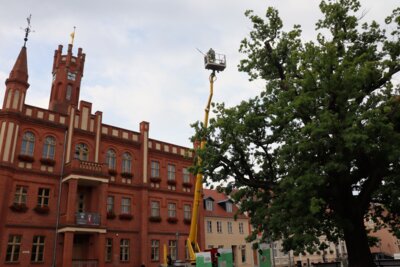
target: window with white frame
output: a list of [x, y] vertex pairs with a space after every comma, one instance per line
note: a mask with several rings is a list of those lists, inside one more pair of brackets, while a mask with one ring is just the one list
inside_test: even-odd
[[232, 203], [228, 201], [226, 203], [226, 211], [228, 212], [232, 212]]
[[42, 207], [48, 206], [49, 202], [50, 193], [50, 189], [48, 188], [39, 188], [38, 193], [38, 199], [37, 206]]
[[206, 202], [206, 210], [209, 211], [213, 211], [213, 203], [214, 201], [210, 199], [207, 199]]
[[114, 210], [114, 198], [115, 200], [114, 196], [108, 196], [107, 199], [107, 212], [113, 212]]
[[45, 139], [43, 147], [42, 156], [42, 158], [47, 159], [54, 159], [55, 153], [55, 146], [56, 142], [55, 138], [51, 136], [47, 136]]
[[232, 234], [233, 232], [232, 222], [227, 222], [227, 226], [228, 234]]
[[154, 217], [160, 217], [160, 202], [158, 201], [151, 201], [151, 216]]
[[184, 219], [189, 220], [191, 219], [191, 205], [187, 204], [185, 204], [183, 205], [184, 213]]
[[151, 177], [157, 178], [160, 177], [160, 163], [157, 161], [151, 161]]
[[27, 198], [27, 189], [29, 189], [25, 186], [17, 186], [16, 189], [14, 196], [14, 203], [17, 204], [26, 204]]
[[113, 251], [113, 239], [111, 238], [106, 238], [106, 242], [105, 246], [106, 246], [105, 256], [105, 260], [106, 262], [110, 262], [112, 261]]
[[161, 241], [157, 240], [151, 240], [151, 261], [159, 261], [159, 242]]
[[170, 255], [172, 260], [176, 260], [177, 256], [176, 253], [177, 255], [177, 241], [175, 240], [169, 240], [168, 244], [169, 250], [169, 255]]
[[75, 158], [80, 160], [83, 161], [88, 161], [89, 154], [89, 150], [86, 144], [82, 143], [80, 143], [75, 146]]
[[207, 233], [212, 233], [212, 221], [208, 221], [206, 222], [207, 224]]
[[18, 262], [19, 260], [19, 258], [21, 243], [22, 236], [20, 235], [9, 235], [8, 244], [7, 242], [6, 258], [6, 262]]
[[239, 232], [240, 234], [244, 234], [244, 226], [242, 222], [240, 222], [239, 225]]
[[43, 236], [34, 236], [33, 238], [31, 256], [31, 262], [43, 262], [44, 260], [44, 255], [45, 237]]
[[128, 198], [123, 197], [121, 200], [121, 213], [124, 214], [130, 214], [131, 212], [131, 200], [132, 199]]
[[171, 218], [175, 218], [176, 216], [176, 204], [174, 203], [168, 203], [168, 217]]
[[167, 168], [168, 174], [168, 180], [172, 181], [176, 180], [175, 179], [176, 170], [175, 165], [171, 164], [168, 164]]
[[222, 233], [222, 222], [221, 221], [217, 221], [217, 233]]
[[106, 161], [107, 165], [110, 170], [115, 170], [116, 168], [116, 153], [113, 149], [109, 149], [107, 152], [106, 157]]
[[182, 169], [183, 175], [183, 183], [190, 183], [190, 173], [188, 169], [189, 168], [184, 168]]
[[26, 155], [33, 156], [35, 141], [35, 136], [32, 132], [28, 131], [29, 132], [25, 132], [22, 139], [21, 148], [21, 153], [22, 155]]
[[132, 172], [131, 167], [132, 169], [132, 156], [128, 153], [127, 152], [122, 155], [122, 173], [127, 173], [131, 174]]
[[121, 239], [120, 242], [120, 261], [124, 262], [129, 261], [130, 255], [130, 240], [128, 239]]

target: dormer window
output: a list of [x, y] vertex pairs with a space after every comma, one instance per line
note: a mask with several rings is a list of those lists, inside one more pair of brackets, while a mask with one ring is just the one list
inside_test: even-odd
[[213, 211], [213, 200], [209, 199], [208, 199], [204, 202], [206, 202], [206, 210], [209, 211]]
[[76, 74], [72, 72], [68, 72], [67, 77], [68, 81], [69, 80], [75, 81], [76, 79]]
[[230, 202], [226, 202], [226, 211], [228, 212], [232, 212], [232, 203]]

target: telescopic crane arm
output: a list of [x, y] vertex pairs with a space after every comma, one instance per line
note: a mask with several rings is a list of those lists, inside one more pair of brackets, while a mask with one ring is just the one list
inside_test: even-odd
[[[187, 240], [187, 246], [189, 255], [189, 259], [192, 264], [196, 262], [196, 253], [201, 252], [197, 239], [198, 235], [199, 211], [201, 201], [202, 190], [202, 186], [203, 174], [199, 171], [196, 176], [195, 185], [194, 198], [192, 212], [192, 217], [190, 228], [189, 236]], [[223, 71], [226, 66], [226, 60], [225, 55], [216, 54], [214, 50], [210, 49], [204, 58], [205, 66], [206, 69], [213, 70], [209, 77], [210, 86], [210, 90], [208, 100], [205, 108], [204, 125], [205, 130], [208, 127], [209, 115], [213, 93], [213, 86], [216, 79], [215, 72]], [[206, 139], [207, 138], [203, 137], [200, 144], [200, 150], [204, 149], [206, 144]], [[200, 166], [203, 160], [199, 157], [197, 160], [197, 166]]]

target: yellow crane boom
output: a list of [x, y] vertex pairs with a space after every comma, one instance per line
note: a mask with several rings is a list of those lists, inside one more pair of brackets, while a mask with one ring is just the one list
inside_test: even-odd
[[[197, 239], [198, 235], [199, 211], [201, 201], [202, 190], [202, 186], [203, 174], [199, 171], [196, 176], [195, 185], [194, 197], [190, 229], [189, 236], [187, 240], [187, 247], [189, 256], [189, 260], [191, 264], [195, 264], [196, 258], [196, 253], [201, 252]], [[216, 54], [214, 50], [210, 49], [204, 57], [205, 68], [212, 71], [209, 77], [210, 86], [210, 90], [208, 100], [205, 108], [204, 125], [205, 130], [208, 127], [209, 115], [213, 93], [213, 86], [216, 79], [215, 72], [223, 71], [226, 67], [226, 59], [225, 55], [220, 54]], [[200, 144], [200, 149], [204, 149], [206, 144], [206, 139], [207, 138], [203, 137]], [[200, 156], [197, 160], [197, 166], [200, 166], [202, 162]]]

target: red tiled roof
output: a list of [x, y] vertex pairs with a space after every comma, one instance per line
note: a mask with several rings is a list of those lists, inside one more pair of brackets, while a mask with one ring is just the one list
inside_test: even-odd
[[[203, 189], [204, 196], [203, 199], [203, 206], [204, 204], [204, 200], [208, 198], [212, 198], [214, 200], [213, 211], [209, 211], [204, 208], [204, 216], [207, 217], [216, 217], [233, 218], [237, 211], [238, 211], [238, 207], [230, 200], [230, 198], [223, 193], [220, 193], [215, 190], [207, 189]], [[229, 200], [232, 204], [232, 212], [227, 212], [224, 207], [226, 206], [219, 204]], [[238, 214], [237, 218], [244, 219], [248, 217], [242, 214]]]

